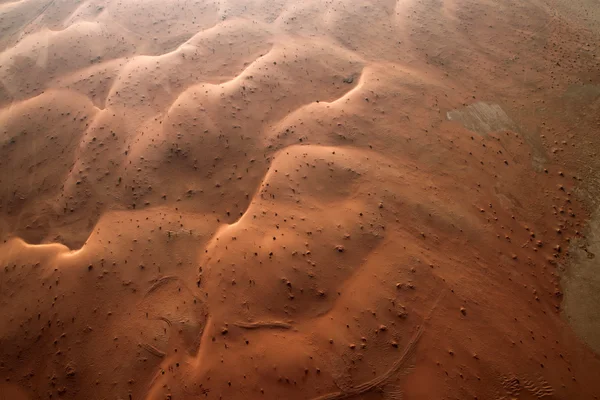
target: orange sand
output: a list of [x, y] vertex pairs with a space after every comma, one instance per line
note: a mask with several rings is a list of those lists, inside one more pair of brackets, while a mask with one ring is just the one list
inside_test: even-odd
[[586, 223], [596, 205], [600, 114], [600, 16], [595, 1], [535, 0], [247, 0], [0, 0], [0, 395], [0, 399], [493, 399], [592, 399], [600, 397], [600, 359], [561, 315], [563, 292], [560, 274], [569, 270], [570, 242], [584, 243]]

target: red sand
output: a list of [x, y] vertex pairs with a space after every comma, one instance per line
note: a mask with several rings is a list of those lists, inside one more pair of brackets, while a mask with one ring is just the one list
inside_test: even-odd
[[561, 315], [563, 272], [568, 274], [570, 245], [585, 242], [586, 223], [596, 205], [600, 114], [600, 20], [597, 3], [556, 1], [394, 0], [227, 1], [145, 0], [0, 1], [0, 239], [0, 399], [400, 399], [591, 399], [600, 397], [600, 359]]

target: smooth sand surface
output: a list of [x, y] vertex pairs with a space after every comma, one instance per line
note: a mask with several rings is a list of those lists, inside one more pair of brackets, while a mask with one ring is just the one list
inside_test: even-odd
[[600, 206], [600, 135], [600, 5], [597, 1], [449, 0], [0, 0], [0, 399], [492, 399], [597, 399], [600, 395], [600, 271], [593, 250], [600, 247], [595, 210]]

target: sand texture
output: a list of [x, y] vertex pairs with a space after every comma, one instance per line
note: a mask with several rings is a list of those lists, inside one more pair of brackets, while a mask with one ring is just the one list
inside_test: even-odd
[[574, 400], [600, 398], [600, 257], [600, 97], [600, 2], [589, 0], [0, 0], [0, 400], [69, 399], [286, 399], [383, 399]]

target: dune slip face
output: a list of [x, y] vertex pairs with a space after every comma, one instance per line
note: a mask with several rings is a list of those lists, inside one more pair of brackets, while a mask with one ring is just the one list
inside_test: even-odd
[[489, 0], [0, 0], [0, 400], [69, 399], [478, 399], [505, 400], [596, 399], [600, 397], [600, 273], [598, 268], [600, 172], [600, 8], [595, 0]]

